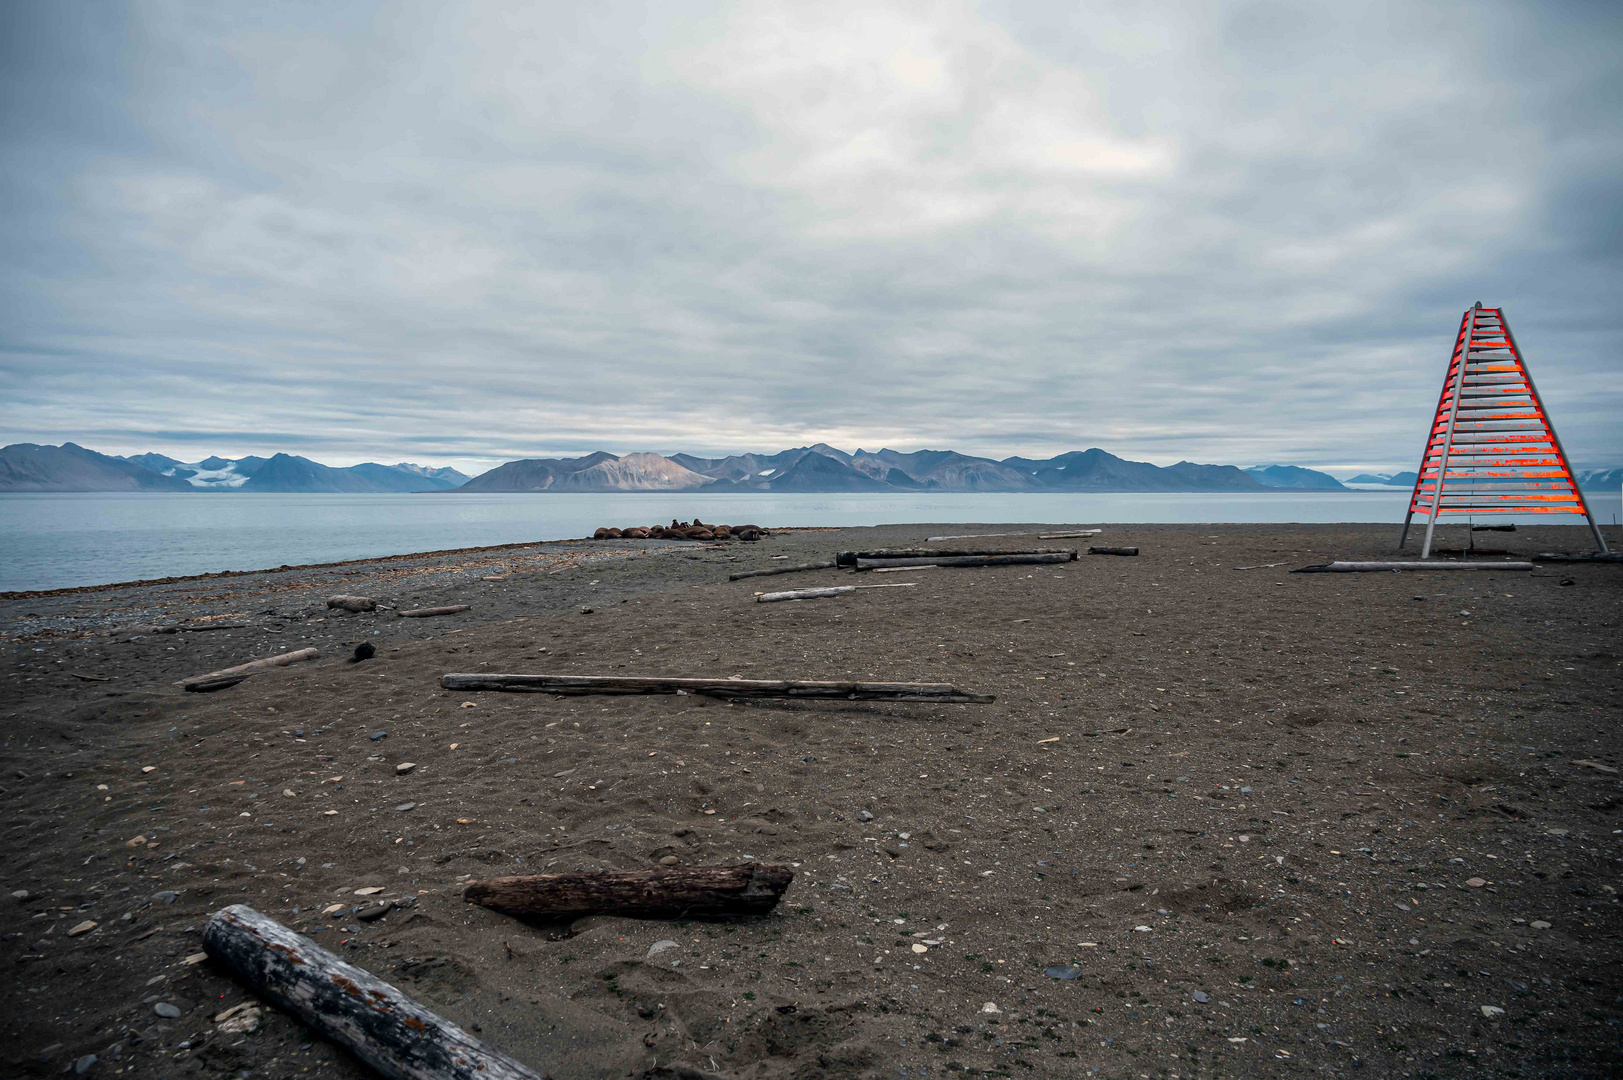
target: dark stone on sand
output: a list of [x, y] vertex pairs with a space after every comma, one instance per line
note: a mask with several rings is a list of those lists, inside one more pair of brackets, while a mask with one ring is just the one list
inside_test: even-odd
[[154, 1005], [153, 1010], [157, 1016], [169, 1019], [179, 1018], [182, 1014], [182, 1010], [172, 1003], [166, 1002], [159, 1002]]
[[179, 893], [174, 890], [162, 890], [151, 895], [150, 899], [156, 902], [168, 904], [172, 904], [178, 899]]
[[393, 902], [382, 902], [364, 908], [355, 913], [355, 917], [364, 922], [370, 922], [382, 917], [394, 908]]
[[387, 732], [382, 730], [371, 733], [369, 737], [370, 741], [381, 741], [387, 737]]
[[376, 647], [370, 642], [363, 642], [355, 648], [351, 661], [353, 663], [358, 663], [373, 658], [376, 654]]
[[1047, 967], [1044, 972], [1046, 976], [1057, 980], [1068, 981], [1078, 978], [1081, 974], [1080, 970], [1068, 964]]

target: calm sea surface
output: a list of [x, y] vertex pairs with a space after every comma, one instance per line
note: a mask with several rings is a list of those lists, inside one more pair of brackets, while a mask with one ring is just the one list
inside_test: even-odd
[[[836, 526], [915, 522], [1173, 523], [1224, 522], [1401, 522], [1407, 491], [1285, 492], [1265, 494], [1139, 493], [1077, 494], [862, 493], [858, 494], [466, 494], [0, 493], [0, 591], [46, 589], [220, 571], [255, 569], [465, 547], [587, 536], [598, 526], [665, 523], [673, 518], [780, 526]], [[1618, 513], [1619, 496], [1592, 496], [1596, 516], [1609, 525]]]

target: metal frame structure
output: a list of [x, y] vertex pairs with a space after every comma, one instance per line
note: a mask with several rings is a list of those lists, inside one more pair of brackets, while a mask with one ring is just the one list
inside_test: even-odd
[[1484, 308], [1480, 301], [1464, 313], [1427, 440], [1398, 547], [1403, 547], [1416, 511], [1427, 516], [1422, 558], [1429, 557], [1436, 522], [1442, 515], [1509, 514], [1582, 514], [1588, 521], [1600, 552], [1609, 550], [1586, 501], [1502, 309]]

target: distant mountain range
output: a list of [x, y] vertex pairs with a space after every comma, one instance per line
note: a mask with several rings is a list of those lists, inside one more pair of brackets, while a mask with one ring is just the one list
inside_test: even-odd
[[58, 446], [18, 443], [0, 449], [0, 490], [71, 491], [144, 491], [365, 492], [420, 492], [449, 490], [467, 482], [467, 476], [453, 469], [430, 469], [407, 462], [392, 466], [369, 463], [336, 469], [302, 457], [278, 453], [270, 458], [250, 457], [231, 459], [212, 457], [189, 463], [153, 453], [120, 458], [98, 453], [69, 442]]
[[[601, 451], [576, 458], [536, 458], [511, 461], [471, 479], [456, 469], [368, 463], [337, 469], [303, 457], [279, 453], [271, 457], [209, 458], [187, 463], [154, 452], [115, 458], [70, 443], [54, 446], [21, 443], [0, 448], [0, 490], [69, 491], [430, 492], [603, 492], [626, 491], [772, 492], [943, 491], [960, 492], [1259, 492], [1271, 489], [1338, 490], [1361, 486], [1406, 489], [1414, 486], [1415, 473], [1359, 474], [1344, 483], [1323, 472], [1291, 465], [1228, 466], [1182, 462], [1166, 467], [1126, 460], [1096, 448], [1040, 459], [1009, 457], [1000, 461], [948, 451], [843, 451], [823, 443], [763, 455], [752, 453], [716, 458], [642, 452], [620, 456]], [[1623, 480], [1623, 469], [1585, 471], [1579, 481], [1587, 488], [1615, 490]]]

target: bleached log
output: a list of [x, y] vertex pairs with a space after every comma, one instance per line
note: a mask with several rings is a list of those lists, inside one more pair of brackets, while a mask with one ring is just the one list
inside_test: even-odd
[[403, 610], [398, 612], [398, 617], [409, 618], [426, 618], [451, 615], [471, 610], [470, 604], [435, 607], [429, 607]]
[[376, 603], [372, 598], [352, 595], [335, 595], [327, 598], [326, 605], [328, 609], [340, 609], [356, 613], [373, 612], [376, 608]]
[[977, 567], [1011, 565], [1066, 563], [1073, 560], [1076, 556], [1074, 551], [1063, 552], [1008, 555], [980, 555], [935, 557], [927, 556], [872, 559], [858, 558], [855, 565], [858, 571], [890, 567], [936, 566], [945, 567]]
[[1124, 547], [1093, 546], [1089, 548], [1089, 555], [1138, 556], [1139, 550], [1136, 546]]
[[891, 548], [839, 552], [835, 561], [841, 566], [855, 566], [859, 559], [886, 560], [912, 558], [991, 557], [1020, 555], [1063, 554], [1074, 560], [1077, 556], [1077, 548], [1016, 548], [1004, 547], [983, 549]]
[[353, 965], [246, 905], [233, 905], [214, 914], [204, 928], [203, 949], [214, 960], [232, 969], [255, 993], [298, 1017], [303, 1023], [344, 1048], [389, 1080], [540, 1080], [542, 1075], [490, 1046], [406, 996], [396, 987]]
[[300, 662], [315, 660], [320, 656], [318, 650], [312, 647], [252, 661], [232, 667], [181, 680], [173, 684], [188, 690], [210, 690], [223, 688], [234, 684], [263, 671]]

